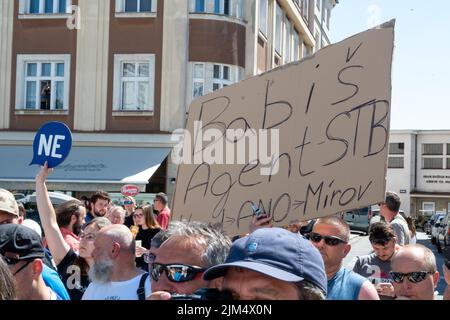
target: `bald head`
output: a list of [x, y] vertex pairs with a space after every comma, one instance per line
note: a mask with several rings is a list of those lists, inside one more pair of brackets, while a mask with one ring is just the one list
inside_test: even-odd
[[107, 236], [112, 243], [116, 243], [120, 245], [120, 249], [133, 255], [135, 254], [135, 242], [132, 234], [129, 228], [124, 225], [115, 224], [102, 228], [98, 235]]
[[436, 272], [436, 259], [432, 251], [426, 247], [419, 244], [413, 245], [407, 245], [401, 248], [394, 256], [391, 263], [392, 264], [392, 268], [395, 272], [396, 266], [397, 268], [401, 265], [408, 263], [414, 264], [423, 267], [421, 271]]

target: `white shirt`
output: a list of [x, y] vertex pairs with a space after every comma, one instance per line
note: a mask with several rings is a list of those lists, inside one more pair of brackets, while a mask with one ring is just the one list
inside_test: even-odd
[[[105, 283], [95, 282], [91, 282], [83, 295], [82, 300], [138, 300], [137, 291], [142, 274], [141, 274], [131, 279], [126, 281], [109, 282]], [[151, 293], [150, 274], [145, 281], [145, 297], [150, 297]]]

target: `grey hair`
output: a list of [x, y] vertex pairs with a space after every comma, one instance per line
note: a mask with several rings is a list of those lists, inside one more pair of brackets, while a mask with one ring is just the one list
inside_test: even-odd
[[295, 283], [295, 284], [297, 288], [299, 299], [300, 300], [325, 300], [326, 296], [326, 293], [319, 287], [315, 284], [309, 281], [305, 280], [302, 281], [298, 282]]
[[182, 221], [171, 221], [167, 230], [161, 230], [152, 240], [152, 247], [159, 248], [165, 241], [174, 236], [178, 236], [185, 237], [191, 240], [199, 246], [205, 249], [201, 259], [207, 268], [218, 264], [224, 263], [228, 255], [231, 245], [231, 241], [223, 232], [219, 226], [196, 221], [189, 221], [184, 220]]

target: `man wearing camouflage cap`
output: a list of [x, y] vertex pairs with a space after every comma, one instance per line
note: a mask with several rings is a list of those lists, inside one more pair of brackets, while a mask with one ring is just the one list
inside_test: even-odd
[[19, 210], [18, 205], [13, 194], [7, 190], [0, 188], [0, 225], [8, 223], [18, 223], [19, 217]]

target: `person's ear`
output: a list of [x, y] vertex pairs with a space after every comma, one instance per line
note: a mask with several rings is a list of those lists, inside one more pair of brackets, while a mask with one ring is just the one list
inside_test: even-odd
[[347, 256], [348, 252], [349, 253], [351, 249], [351, 244], [347, 243], [347, 245], [346, 243], [343, 250], [344, 256], [344, 257]]
[[210, 281], [209, 287], [212, 288], [216, 288], [220, 290], [222, 290], [224, 277], [220, 277], [215, 279], [214, 279]]
[[119, 243], [115, 242], [114, 242], [112, 246], [111, 253], [113, 258], [115, 258], [119, 255], [120, 251], [121, 248]]
[[439, 281], [440, 275], [438, 271], [437, 271], [433, 274], [434, 288], [436, 288]]
[[71, 224], [75, 224], [77, 222], [78, 218], [74, 213], [71, 217], [70, 225]]
[[43, 269], [43, 263], [41, 259], [35, 259], [31, 264], [32, 276], [33, 280], [37, 280], [42, 273]]

